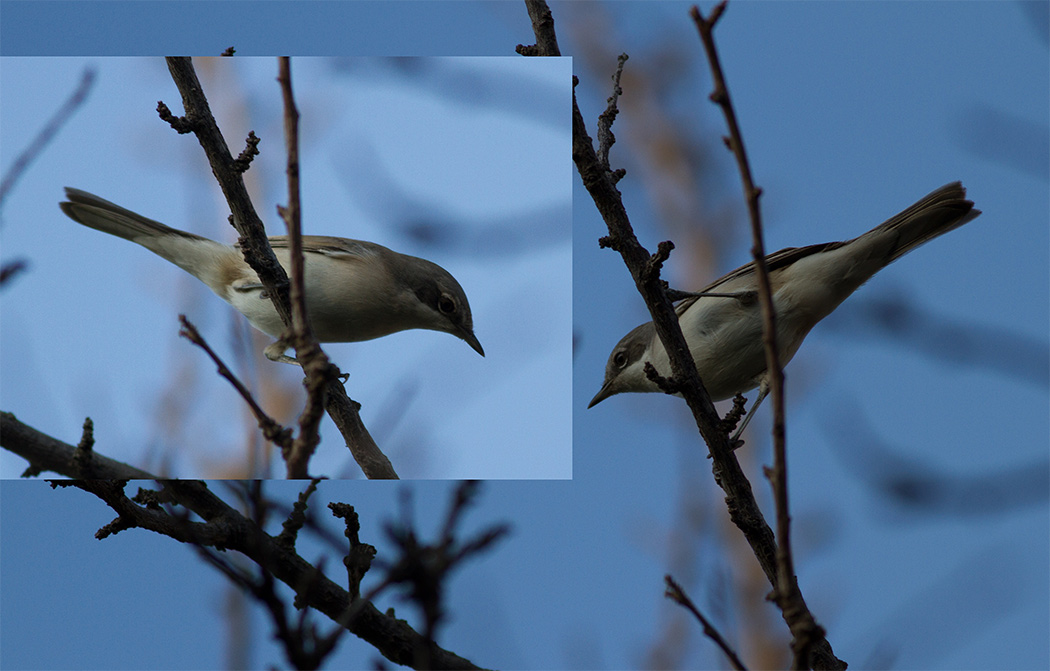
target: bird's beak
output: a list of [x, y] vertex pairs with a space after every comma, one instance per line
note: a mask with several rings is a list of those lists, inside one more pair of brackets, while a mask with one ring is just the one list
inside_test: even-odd
[[607, 380], [603, 385], [597, 394], [593, 398], [588, 405], [588, 410], [603, 400], [616, 393], [612, 388], [611, 380]]
[[482, 346], [477, 338], [471, 330], [463, 329], [457, 334], [475, 351], [483, 357], [485, 356]]

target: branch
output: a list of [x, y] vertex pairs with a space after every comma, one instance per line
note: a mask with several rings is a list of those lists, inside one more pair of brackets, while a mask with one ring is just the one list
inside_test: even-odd
[[[239, 243], [249, 264], [259, 277], [283, 322], [287, 325], [291, 323], [290, 291], [288, 277], [276, 259], [266, 237], [264, 228], [248, 196], [242, 176], [255, 143], [249, 139], [249, 150], [236, 160], [231, 155], [224, 139], [215, 122], [189, 57], [166, 58], [169, 69], [182, 97], [186, 116], [176, 118], [162, 101], [158, 106], [159, 116], [180, 133], [193, 132], [203, 148], [232, 213], [232, 223], [240, 235]], [[325, 386], [325, 407], [342, 434], [355, 459], [368, 478], [397, 478], [396, 472], [370, 436], [359, 417], [360, 405], [347, 397], [344, 388], [334, 380], [328, 380]], [[296, 466], [296, 475], [303, 470]]]
[[166, 59], [172, 77], [181, 94], [185, 113], [184, 117], [175, 117], [163, 102], [158, 103], [159, 116], [180, 133], [193, 132], [207, 157], [213, 173], [231, 209], [233, 225], [241, 236], [238, 242], [244, 253], [245, 260], [258, 275], [282, 320], [286, 323], [290, 322], [289, 287], [287, 275], [270, 248], [263, 224], [250, 200], [242, 175], [246, 167], [244, 161], [235, 162], [215, 120], [189, 57], [170, 57]]
[[[430, 544], [421, 542], [412, 523], [407, 490], [402, 500], [402, 521], [398, 524], [387, 524], [385, 528], [388, 537], [397, 547], [401, 556], [396, 563], [378, 562], [387, 569], [387, 577], [376, 590], [390, 584], [406, 584], [409, 588], [409, 595], [421, 610], [424, 618], [424, 640], [435, 641], [438, 624], [446, 618], [443, 595], [450, 573], [467, 558], [484, 550], [510, 532], [507, 524], [495, 525], [477, 534], [474, 538], [464, 541], [456, 539], [455, 532], [467, 507], [475, 499], [480, 484], [475, 481], [463, 481], [457, 487], [438, 541]], [[420, 647], [415, 662], [418, 668], [430, 668], [431, 647]]]
[[665, 596], [681, 605], [691, 612], [701, 624], [705, 633], [726, 655], [734, 669], [741, 671], [747, 669], [736, 653], [718, 631], [699, 610], [681, 587], [670, 575], [665, 575], [665, 582], [666, 586]]
[[0, 182], [0, 208], [5, 201], [8, 194], [33, 161], [39, 156], [65, 123], [71, 118], [79, 106], [83, 104], [95, 82], [96, 70], [92, 67], [88, 67], [83, 70], [80, 82], [75, 90], [50, 119], [22, 153], [18, 155]]
[[620, 251], [650, 311], [657, 331], [670, 357], [673, 375], [692, 412], [700, 433], [710, 448], [716, 482], [726, 493], [727, 508], [732, 521], [744, 534], [771, 584], [776, 584], [776, 546], [772, 531], [766, 523], [758, 506], [750, 485], [729, 445], [728, 438], [706, 392], [702, 386], [670, 301], [655, 273], [645, 273], [651, 258], [635, 237], [619, 194], [613, 182], [614, 173], [602, 169], [578, 107], [574, 91], [573, 106], [573, 158], [585, 186], [591, 195], [610, 232], [606, 244]]
[[526, 7], [533, 27], [537, 42], [533, 45], [526, 46], [520, 44], [516, 46], [516, 52], [524, 56], [535, 56], [556, 57], [561, 55], [554, 28], [554, 21], [550, 9], [544, 0], [525, 0]]
[[[664, 345], [670, 359], [672, 375], [669, 385], [682, 394], [694, 416], [699, 431], [711, 451], [715, 480], [726, 493], [727, 508], [733, 522], [744, 534], [771, 584], [775, 587], [779, 584], [778, 550], [773, 533], [764, 519], [750, 486], [728, 444], [727, 436], [700, 380], [680, 328], [669, 297], [658, 277], [658, 267], [669, 247], [660, 255], [649, 256], [636, 239], [615, 185], [623, 173], [600, 163], [578, 107], [574, 87], [573, 106], [573, 159], [583, 182], [611, 233], [599, 243], [621, 253], [651, 314], [656, 332]], [[815, 658], [830, 668], [841, 668], [845, 665], [834, 657], [826, 641], [821, 640], [815, 647]], [[606, 110], [610, 118], [614, 112]]]
[[349, 542], [349, 550], [344, 561], [348, 574], [348, 582], [351, 599], [356, 601], [360, 596], [360, 582], [369, 569], [377, 553], [376, 548], [369, 544], [361, 542], [359, 537], [360, 527], [359, 517], [353, 506], [343, 503], [329, 503], [329, 508], [334, 516], [344, 520], [345, 528], [344, 534]]
[[218, 374], [228, 380], [245, 401], [256, 420], [265, 437], [280, 448], [283, 456], [287, 460], [293, 444], [291, 430], [284, 427], [268, 415], [258, 404], [249, 391], [207, 343], [196, 328], [184, 315], [180, 314], [179, 319], [181, 326], [179, 334], [202, 349], [216, 365]]
[[293, 97], [289, 57], [281, 57], [279, 61], [278, 81], [281, 86], [284, 109], [284, 131], [287, 151], [288, 207], [278, 209], [288, 228], [291, 280], [292, 319], [290, 340], [305, 375], [308, 397], [306, 405], [299, 419], [300, 430], [287, 461], [288, 478], [307, 478], [308, 463], [319, 442], [319, 426], [322, 415], [325, 391], [328, 382], [336, 380], [339, 372], [330, 362], [313, 335], [307, 313], [305, 294], [304, 265], [302, 246], [299, 176], [299, 149], [298, 126], [299, 114]]
[[806, 605], [800, 590], [794, 570], [790, 539], [790, 519], [787, 483], [786, 446], [783, 392], [784, 378], [776, 341], [777, 333], [768, 268], [766, 264], [759, 201], [762, 191], [754, 184], [743, 140], [725, 81], [713, 36], [713, 29], [725, 9], [727, 0], [722, 0], [705, 19], [695, 5], [690, 12], [699, 32], [711, 68], [714, 90], [710, 97], [723, 111], [730, 134], [726, 141], [737, 160], [749, 213], [753, 240], [752, 253], [763, 320], [763, 341], [766, 358], [766, 381], [772, 393], [773, 423], [774, 468], [764, 470], [771, 483], [776, 507], [778, 544], [776, 554], [777, 579], [773, 583], [773, 597], [792, 633], [793, 669], [808, 669], [814, 661], [817, 668], [844, 668], [845, 664], [835, 657], [820, 627]]
[[153, 479], [157, 476], [96, 453], [86, 440], [80, 447], [75, 447], [41, 432], [19, 421], [12, 413], [0, 411], [0, 445], [28, 461], [29, 465], [23, 477], [35, 476], [47, 471], [73, 478], [94, 478], [119, 480], [136, 479]]
[[[403, 620], [381, 612], [371, 603], [353, 602], [347, 592], [284, 543], [280, 542], [211, 492], [205, 482], [184, 480], [158, 481], [161, 491], [142, 490], [134, 499], [125, 496], [123, 482], [93, 481], [54, 482], [54, 486], [74, 486], [97, 496], [118, 513], [118, 519], [96, 534], [102, 538], [114, 532], [136, 527], [161, 533], [179, 541], [220, 550], [239, 552], [295, 591], [297, 606], [314, 608], [342, 626], [342, 618], [352, 605], [357, 606], [357, 614], [344, 625], [346, 629], [375, 647], [387, 659], [400, 665], [412, 665], [417, 651], [422, 646], [429, 646], [431, 669], [478, 668], [469, 661], [426, 640]], [[193, 522], [183, 513], [176, 513], [158, 505], [158, 500], [184, 508], [199, 516], [204, 522]]]

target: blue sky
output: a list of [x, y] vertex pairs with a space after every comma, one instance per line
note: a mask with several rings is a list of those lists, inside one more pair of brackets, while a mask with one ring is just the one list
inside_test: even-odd
[[[1048, 298], [1048, 33], [1045, 3], [776, 3], [733, 3], [715, 32], [763, 200], [768, 249], [849, 238], [864, 232], [944, 183], [961, 179], [983, 216], [894, 263], [814, 330], [787, 370], [789, 462], [799, 584], [839, 655], [858, 668], [1045, 668], [1050, 664], [1047, 368]], [[674, 659], [688, 668], [722, 666], [722, 658], [662, 595], [662, 575], [672, 571], [748, 657], [755, 628], [783, 629], [759, 590], [750, 611], [730, 597], [749, 584], [755, 560], [737, 549], [700, 443], [680, 401], [655, 395], [616, 396], [587, 411], [612, 345], [647, 316], [618, 255], [596, 245], [605, 228], [565, 157], [561, 178], [572, 185], [572, 381], [507, 378], [529, 398], [522, 413], [560, 393], [572, 419], [572, 481], [488, 482], [470, 524], [511, 521], [515, 534], [494, 552], [464, 567], [450, 586], [452, 620], [440, 643], [480, 665], [501, 668], [646, 668], [679, 628], [691, 634]], [[139, 531], [98, 542], [91, 535], [113, 515], [86, 494], [5, 480], [0, 490], [3, 668], [217, 668], [222, 666], [224, 584], [187, 549]], [[709, 87], [701, 48], [683, 3], [554, 4], [560, 42], [582, 83], [576, 92], [592, 133], [619, 52], [629, 52], [628, 71], [648, 78], [625, 86], [625, 98], [663, 103], [660, 111], [622, 105], [612, 160], [629, 171], [619, 185], [642, 244], [677, 241], [666, 277], [686, 290], [747, 261], [749, 248], [735, 168], [717, 140], [725, 125], [706, 98]], [[242, 54], [508, 56], [532, 35], [520, 3], [323, 3], [289, 14], [284, 3], [263, 3], [252, 21], [240, 20], [241, 3], [133, 4], [142, 18], [61, 3], [5, 4], [0, 33], [5, 55], [214, 53], [234, 43]], [[125, 445], [141, 444], [157, 432], [148, 401], [91, 412], [75, 405], [121, 389], [120, 363], [105, 363], [107, 341], [80, 350], [84, 334], [46, 352], [68, 358], [38, 366], [31, 384], [59, 391], [31, 404], [11, 384], [8, 304], [45, 269], [48, 256], [36, 254], [31, 271], [3, 294], [3, 406], [23, 417], [39, 406], [38, 427], [75, 442], [83, 413], [96, 412]], [[208, 176], [183, 169], [169, 194], [135, 181], [172, 157], [193, 161], [194, 144], [165, 131], [146, 111], [122, 131], [140, 162], [112, 177], [105, 159], [78, 168], [84, 188], [126, 190], [117, 201], [179, 227], [217, 209], [213, 201], [188, 209], [187, 194], [206, 193]], [[422, 529], [435, 530], [451, 484], [330, 482], [319, 493], [358, 506], [365, 534], [384, 551], [379, 524], [397, 514], [397, 491], [411, 488]], [[3, 259], [16, 256], [16, 198], [25, 198], [39, 236], [54, 228], [49, 255], [75, 235], [54, 207], [70, 157], [27, 178], [3, 213]], [[506, 272], [511, 256], [477, 267], [451, 244], [446, 262], [472, 296], [498, 280], [521, 279], [516, 298], [540, 298], [541, 283], [559, 279], [567, 258], [556, 235], [549, 249], [534, 241], [529, 251], [552, 255], [546, 266]], [[702, 176], [676, 173], [644, 157], [662, 128], [660, 113], [686, 129], [683, 138], [712, 147]], [[903, 301], [947, 329], [921, 332], [915, 341], [874, 328], [865, 315], [887, 301]], [[495, 364], [481, 326], [486, 360], [447, 335], [419, 333], [434, 358], [456, 359], [431, 374], [439, 378]], [[83, 312], [103, 325], [134, 304], [136, 318], [164, 323], [163, 288], [153, 288]], [[429, 203], [456, 189], [405, 187], [379, 203], [339, 192], [340, 206], [372, 215], [414, 200]], [[772, 513], [760, 465], [770, 463], [765, 408], [741, 457], [761, 502]], [[550, 422], [504, 420], [490, 450], [510, 441], [548, 449]], [[137, 252], [127, 276], [178, 283], [178, 271], [117, 239], [108, 248], [123, 258]], [[89, 268], [73, 249], [61, 257], [85, 286], [111, 285], [116, 268]], [[669, 221], [681, 195], [692, 187], [709, 228]], [[346, 638], [330, 668], [361, 668], [374, 657], [365, 643]], [[254, 667], [279, 662], [265, 620], [257, 617]], [[887, 496], [878, 483], [918, 477], [925, 502]], [[271, 105], [266, 72], [241, 78], [260, 111]], [[379, 179], [395, 172], [341, 166], [320, 148], [323, 169]], [[136, 78], [168, 87], [149, 102], [178, 100], [158, 64]], [[174, 338], [162, 346], [164, 361], [195, 354]], [[469, 232], [484, 230], [482, 216], [457, 212]], [[3, 61], [3, 130], [8, 124], [8, 61]], [[509, 229], [528, 221], [528, 213], [495, 217]], [[272, 493], [290, 502], [298, 487], [274, 483]], [[65, 130], [63, 151], [92, 134]], [[231, 402], [218, 382], [204, 404]], [[74, 78], [50, 80], [60, 101]], [[216, 340], [223, 345], [221, 301], [215, 309]], [[512, 315], [493, 312], [494, 330], [502, 330]], [[134, 389], [141, 397], [161, 384], [147, 379]], [[174, 368], [153, 366], [159, 379], [170, 381]], [[419, 397], [441, 396], [421, 381]], [[38, 15], [34, 25], [18, 13], [27, 7]], [[101, 244], [88, 231], [75, 244]]]

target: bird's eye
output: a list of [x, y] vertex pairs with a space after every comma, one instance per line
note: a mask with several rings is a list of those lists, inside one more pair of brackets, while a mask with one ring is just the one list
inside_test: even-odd
[[627, 357], [625, 351], [619, 351], [614, 354], [613, 361], [617, 368], [623, 368], [627, 361]]
[[445, 314], [453, 314], [456, 310], [456, 303], [453, 298], [446, 294], [442, 294], [439, 299], [438, 304], [439, 311]]

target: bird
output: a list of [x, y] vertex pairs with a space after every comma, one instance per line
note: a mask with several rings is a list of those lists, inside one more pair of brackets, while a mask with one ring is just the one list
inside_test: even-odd
[[[329, 236], [303, 235], [302, 240], [307, 313], [314, 335], [320, 343], [366, 341], [409, 329], [425, 329], [449, 333], [465, 341], [476, 352], [484, 357], [484, 350], [474, 333], [470, 307], [464, 290], [447, 270], [428, 260], [396, 252], [376, 243]], [[247, 265], [240, 248], [166, 226], [88, 192], [66, 186], [65, 193], [68, 200], [59, 203], [62, 212], [79, 224], [137, 243], [193, 275], [243, 315], [259, 330], [279, 340], [263, 350], [268, 359], [289, 363], [298, 363], [285, 353], [287, 346], [279, 339], [285, 327], [256, 273]], [[286, 270], [291, 267], [288, 236], [273, 236], [268, 239], [279, 262]]]
[[[943, 186], [871, 230], [851, 240], [784, 249], [766, 256], [777, 330], [776, 339], [781, 366], [787, 366], [812, 328], [876, 273], [911, 250], [976, 218], [980, 214], [959, 181]], [[698, 292], [692, 293], [676, 305], [676, 314], [701, 379], [712, 401], [721, 401], [759, 387], [759, 396], [733, 438], [739, 436], [770, 389], [763, 341], [763, 322], [757, 292], [755, 266], [753, 261], [726, 274]], [[649, 361], [662, 377], [670, 374], [669, 357], [651, 321], [634, 328], [617, 343], [607, 360], [603, 385], [589, 403], [588, 409], [614, 395], [627, 392], [657, 392], [662, 390], [645, 375], [644, 366]]]

